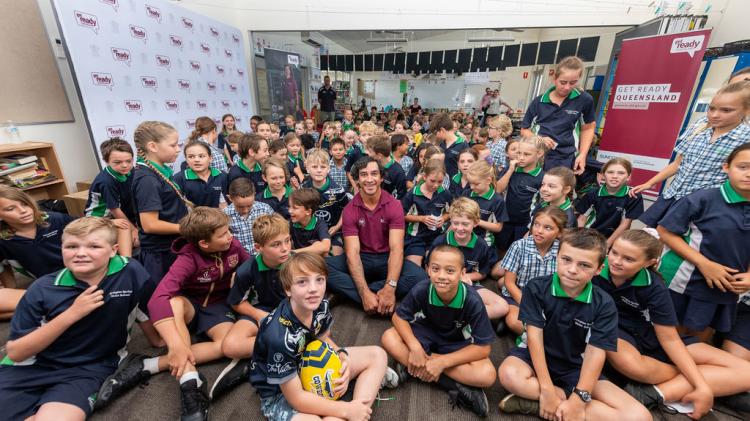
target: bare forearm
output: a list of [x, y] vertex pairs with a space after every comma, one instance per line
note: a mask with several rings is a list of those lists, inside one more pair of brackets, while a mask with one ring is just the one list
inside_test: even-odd
[[521, 290], [516, 283], [517, 279], [516, 273], [506, 271], [504, 278], [504, 283], [506, 288], [511, 295], [511, 296], [516, 302], [520, 304], [521, 300], [522, 294]]
[[22, 337], [7, 343], [7, 356], [15, 362], [20, 362], [44, 350], [77, 321], [70, 312], [66, 311], [56, 317], [30, 333]]
[[184, 340], [180, 335], [175, 323], [175, 319], [172, 317], [160, 320], [154, 323], [154, 327], [162, 338], [163, 338], [168, 348], [171, 349], [182, 346], [189, 346], [189, 337], [187, 345]]
[[661, 241], [676, 253], [696, 266], [698, 266], [708, 261], [700, 252], [694, 249], [680, 237], [660, 225], [657, 228], [657, 232], [659, 233]]
[[645, 183], [649, 185], [653, 185], [664, 181], [670, 177], [676, 174], [679, 168], [681, 161], [682, 156], [679, 154], [675, 160]]
[[250, 317], [259, 322], [269, 313], [252, 306], [248, 301], [244, 300], [239, 304], [232, 307], [234, 311], [242, 315]]
[[391, 247], [388, 259], [387, 268], [387, 280], [392, 280], [399, 279], [400, 275], [404, 262], [403, 251], [403, 247]]
[[577, 386], [580, 389], [588, 391], [592, 391], [600, 375], [606, 356], [606, 351], [591, 345], [587, 345], [584, 352], [583, 361]]
[[532, 360], [532, 364], [541, 388], [550, 388], [554, 387], [547, 366], [543, 341], [543, 331], [539, 328], [531, 326], [527, 326], [527, 335], [529, 352]]
[[401, 338], [410, 350], [422, 349], [421, 345], [414, 335], [410, 325], [408, 322], [402, 319], [394, 313], [392, 317], [392, 322], [396, 330]]
[[316, 241], [310, 246], [298, 249], [295, 250], [295, 253], [299, 253], [306, 252], [323, 255], [323, 256], [327, 255], [330, 250], [330, 246], [331, 242], [330, 239], [324, 239], [326, 240]]
[[486, 221], [480, 220], [478, 224], [479, 227], [491, 232], [500, 232], [502, 229], [502, 222], [498, 223], [490, 223]]
[[359, 294], [361, 297], [363, 293], [367, 288], [367, 283], [364, 275], [364, 271], [361, 259], [358, 253], [354, 253], [347, 249], [347, 264], [349, 271], [350, 275], [352, 278]]
[[687, 379], [693, 387], [706, 384], [706, 381], [700, 372], [695, 362], [685, 346], [676, 329], [672, 326], [664, 326], [655, 324], [654, 327], [659, 342], [670, 359]]
[[490, 345], [472, 345], [474, 344], [463, 347], [459, 350], [452, 353], [446, 354], [439, 357], [443, 361], [443, 365], [447, 368], [454, 367], [459, 365], [481, 360], [489, 357], [490, 351]]
[[631, 228], [632, 220], [627, 218], [623, 218], [618, 226], [615, 230], [610, 236], [608, 240], [608, 245], [611, 246], [615, 240], [627, 230]]

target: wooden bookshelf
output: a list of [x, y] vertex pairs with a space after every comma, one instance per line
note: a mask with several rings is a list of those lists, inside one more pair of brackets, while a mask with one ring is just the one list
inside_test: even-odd
[[50, 199], [61, 199], [68, 194], [68, 190], [55, 148], [52, 143], [42, 142], [26, 142], [18, 144], [0, 144], [0, 158], [17, 153], [36, 155], [40, 164], [46, 168], [49, 172], [57, 177], [57, 179], [35, 186], [24, 188], [23, 190], [30, 194], [35, 200]]

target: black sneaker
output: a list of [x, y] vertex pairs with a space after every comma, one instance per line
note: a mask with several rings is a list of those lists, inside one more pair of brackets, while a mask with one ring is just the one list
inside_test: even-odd
[[656, 407], [660, 407], [664, 405], [664, 401], [662, 397], [653, 385], [630, 382], [625, 385], [624, 390], [648, 409], [652, 409]]
[[250, 359], [233, 359], [222, 371], [214, 382], [209, 395], [210, 400], [214, 400], [244, 381], [247, 381], [250, 369]]
[[745, 412], [750, 413], [750, 392], [742, 392], [734, 395], [719, 397], [715, 397], [715, 402], [733, 410], [740, 412]]
[[131, 353], [120, 363], [117, 369], [113, 374], [106, 378], [99, 390], [97, 396], [94, 406], [95, 410], [104, 408], [115, 399], [124, 394], [131, 389], [146, 382], [150, 378], [151, 373], [145, 370], [143, 362], [148, 357], [144, 355], [140, 354]]
[[197, 380], [190, 380], [180, 385], [182, 409], [180, 421], [206, 421], [208, 417], [209, 400], [207, 390], [207, 381], [203, 375], [199, 373], [199, 378], [202, 383], [200, 387]]
[[408, 372], [408, 371], [407, 367], [399, 363], [397, 363], [395, 367], [395, 370], [398, 375], [399, 380], [399, 384], [402, 384], [406, 382], [411, 376]]
[[499, 404], [499, 410], [504, 413], [512, 414], [539, 415], [540, 411], [539, 401], [523, 398], [513, 394], [509, 394], [502, 399]]
[[456, 389], [448, 392], [450, 402], [453, 407], [458, 406], [471, 411], [483, 418], [488, 417], [489, 407], [487, 397], [482, 389], [461, 384], [461, 383], [456, 382]]

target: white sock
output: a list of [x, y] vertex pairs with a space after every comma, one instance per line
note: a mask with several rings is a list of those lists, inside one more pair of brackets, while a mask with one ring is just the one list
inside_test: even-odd
[[659, 395], [663, 401], [665, 400], [663, 392], [655, 385], [653, 385], [653, 387]]
[[182, 375], [179, 380], [179, 383], [182, 384], [188, 381], [193, 379], [197, 381], [197, 385], [199, 388], [202, 384], [202, 382], [199, 377], [199, 373], [197, 371], [193, 371], [191, 372], [187, 372]]
[[159, 373], [158, 364], [159, 357], [150, 357], [152, 358], [147, 358], [143, 360], [144, 370], [147, 371], [153, 375]]

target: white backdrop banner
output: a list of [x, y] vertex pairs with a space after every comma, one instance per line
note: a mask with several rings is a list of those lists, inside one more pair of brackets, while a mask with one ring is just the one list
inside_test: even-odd
[[58, 20], [83, 103], [98, 158], [100, 143], [112, 137], [121, 137], [131, 142], [134, 129], [144, 120], [159, 120], [173, 125], [179, 132], [181, 139], [185, 139], [194, 128], [194, 120], [200, 116], [210, 116], [219, 126], [222, 114], [233, 113], [241, 130], [248, 130], [251, 110], [249, 85], [241, 31], [163, 0], [53, 0]]

